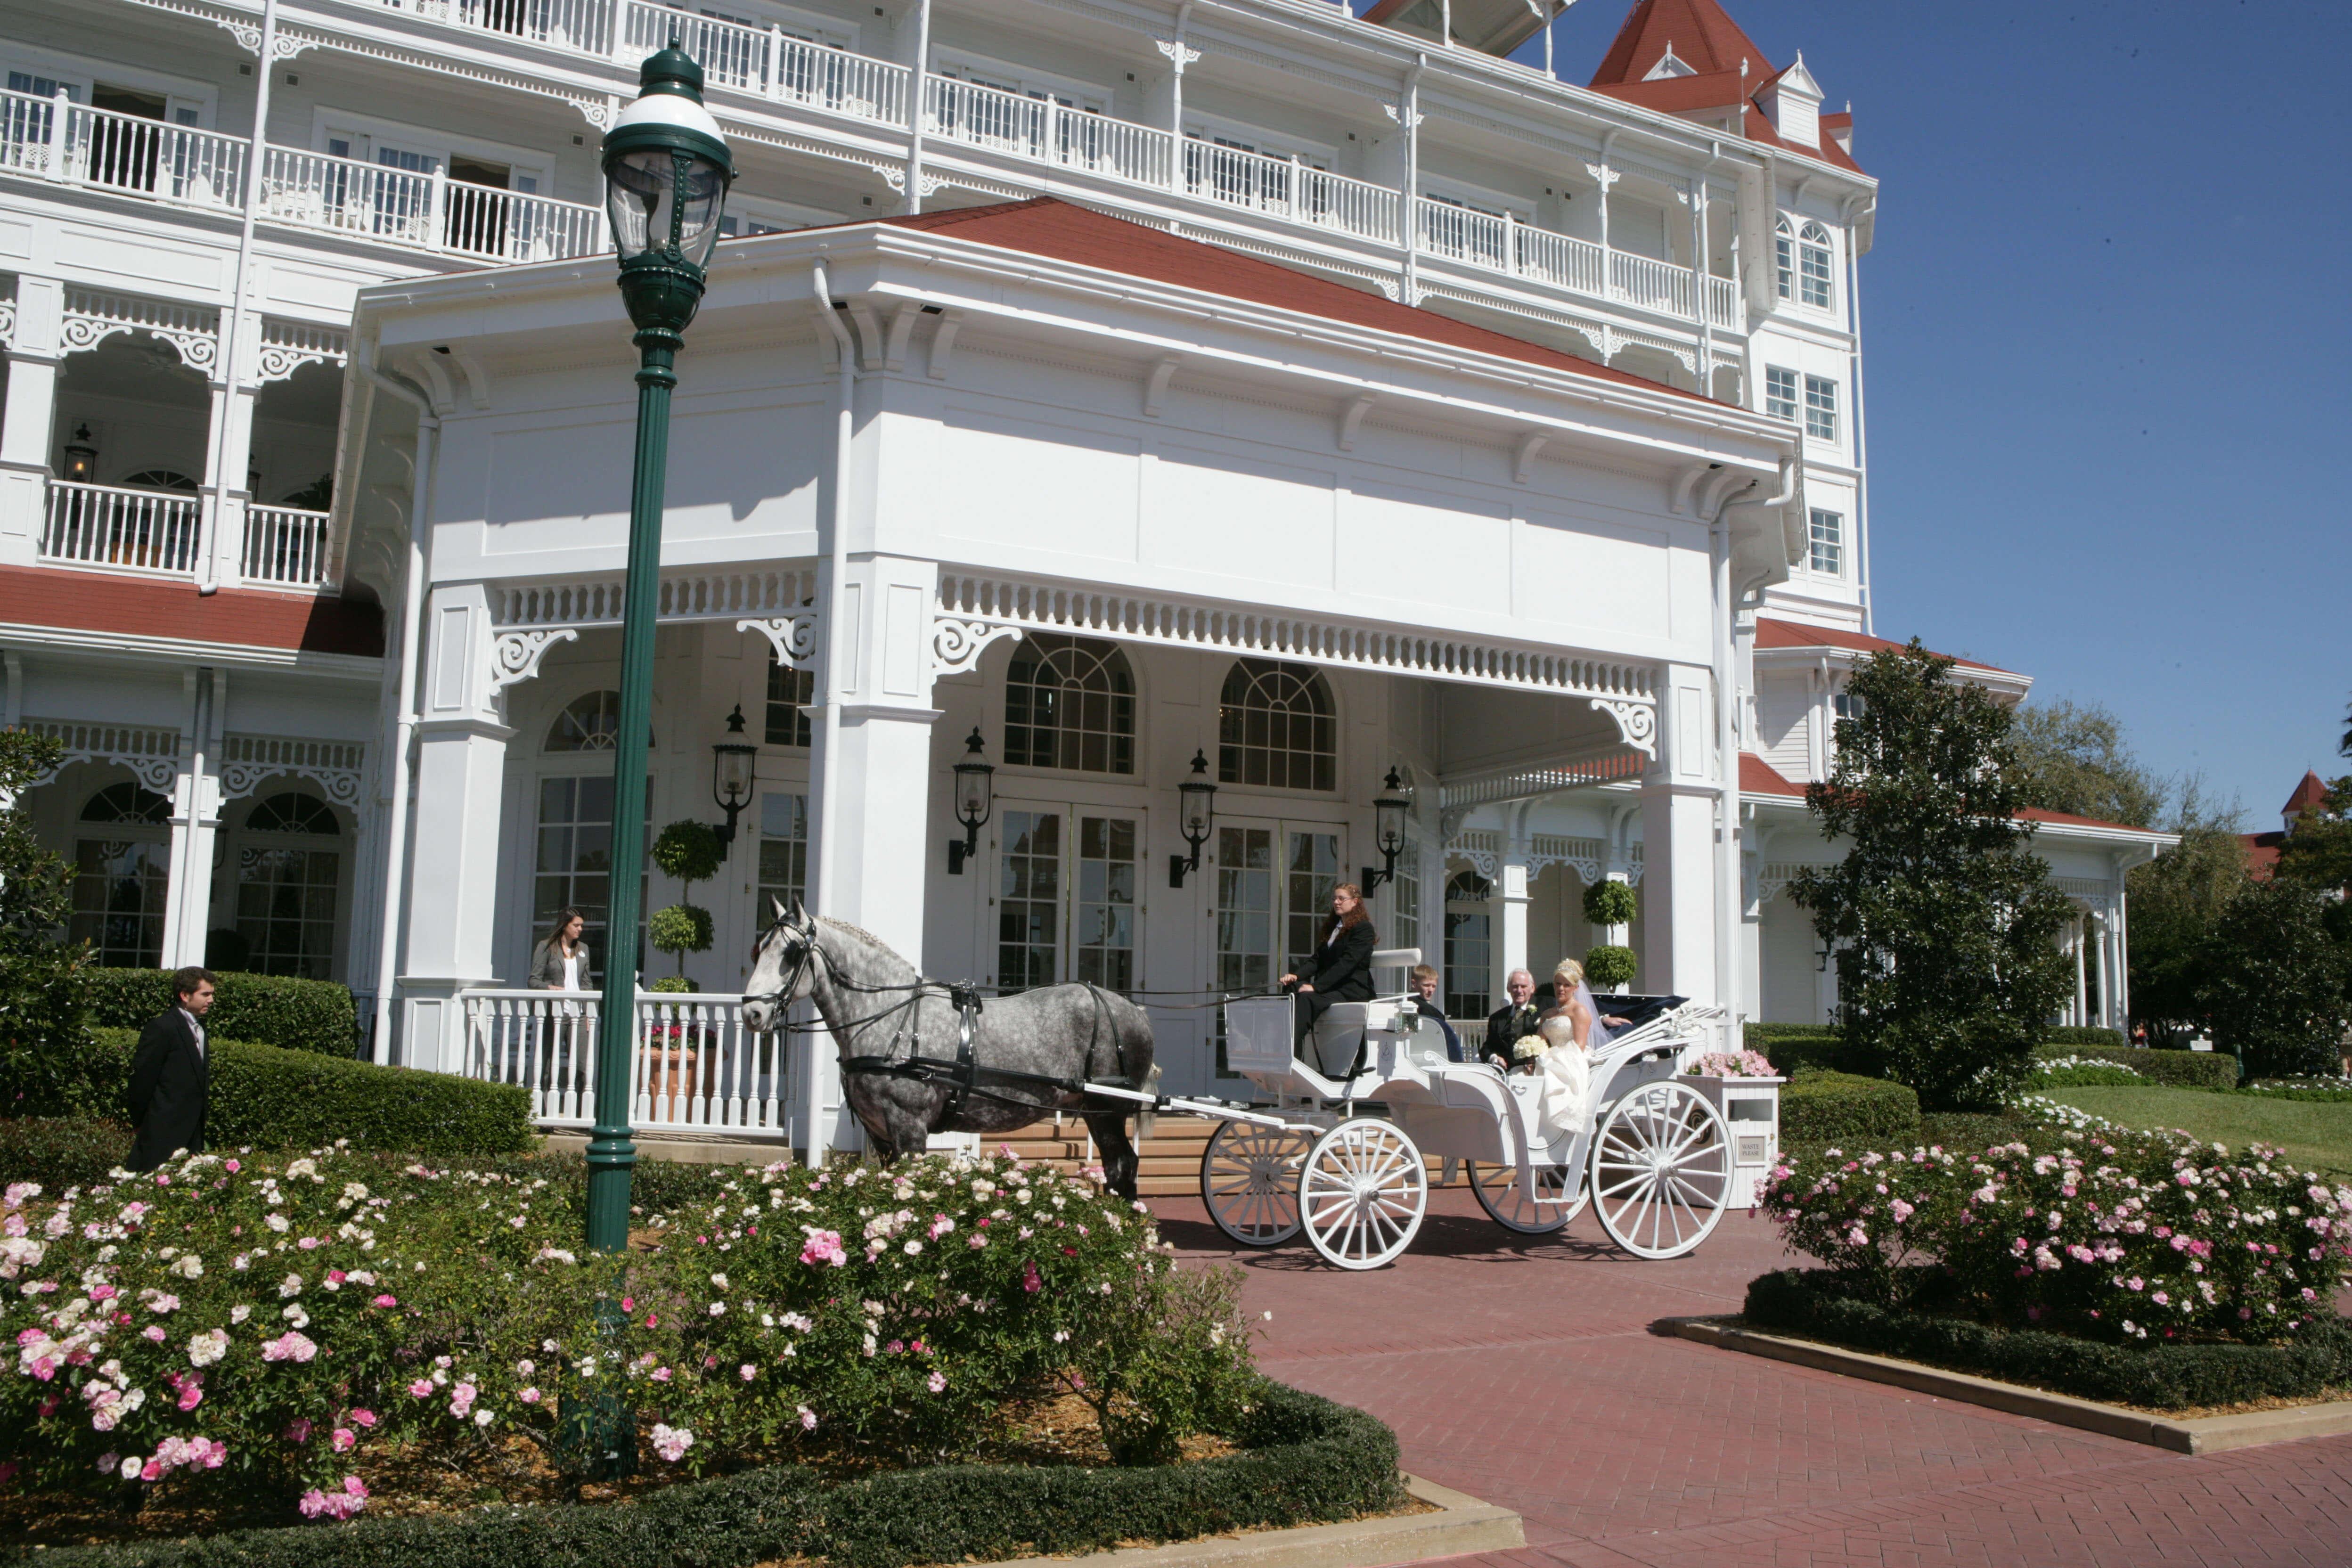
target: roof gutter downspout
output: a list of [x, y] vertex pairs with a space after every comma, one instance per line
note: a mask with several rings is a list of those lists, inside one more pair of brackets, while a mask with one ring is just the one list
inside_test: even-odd
[[382, 372], [373, 364], [373, 344], [368, 344], [354, 358], [355, 366], [373, 386], [415, 406], [418, 421], [417, 445], [411, 468], [411, 500], [407, 522], [407, 557], [402, 611], [401, 653], [397, 679], [383, 897], [372, 1041], [389, 1061], [392, 1000], [400, 952], [399, 912], [405, 870], [411, 753], [416, 724], [415, 694], [426, 587], [426, 565], [424, 536], [432, 494], [431, 473], [436, 464], [439, 421], [427, 396], [404, 377]]
[[1744, 925], [1744, 886], [1738, 865], [1739, 749], [1738, 714], [1740, 700], [1734, 647], [1734, 620], [1738, 610], [1731, 585], [1731, 515], [1736, 509], [1769, 510], [1789, 504], [1799, 489], [1796, 459], [1784, 458], [1780, 462], [1779, 491], [1769, 498], [1743, 500], [1756, 488], [1753, 481], [1718, 507], [1709, 533], [1715, 603], [1712, 628], [1717, 693], [1717, 750], [1720, 760], [1718, 835], [1716, 842], [1717, 910], [1717, 973], [1719, 1000], [1727, 1012], [1725, 1050], [1736, 1049], [1742, 1004], [1738, 942]]
[[931, 0], [918, 0], [916, 49], [910, 79], [909, 141], [906, 173], [905, 210], [909, 215], [919, 214], [921, 207], [931, 12]]
[[[813, 267], [812, 286], [816, 312], [831, 336], [836, 352], [835, 440], [832, 468], [832, 503], [827, 525], [826, 577], [820, 593], [824, 630], [824, 686], [819, 694], [821, 750], [813, 820], [817, 837], [817, 861], [812, 886], [817, 913], [833, 909], [836, 881], [834, 855], [839, 769], [840, 718], [843, 695], [839, 686], [844, 658], [842, 603], [847, 566], [846, 531], [850, 516], [849, 487], [854, 454], [854, 404], [856, 366], [856, 347], [833, 302], [825, 264], [820, 259]], [[807, 1121], [805, 1155], [810, 1168], [823, 1168], [829, 1139], [822, 1119], [825, 1064], [823, 1052], [813, 1048], [806, 1053], [802, 1100]]]
[[1874, 198], [1865, 205], [1856, 198], [1848, 198], [1845, 218], [1850, 361], [1856, 485], [1855, 568], [1864, 635], [1874, 635], [1874, 607], [1870, 577], [1869, 485], [1859, 292], [1859, 258], [1856, 241], [1860, 213], [1874, 207]]
[[1422, 118], [1418, 110], [1418, 88], [1428, 63], [1426, 53], [1420, 53], [1406, 76], [1401, 101], [1393, 112], [1406, 139], [1405, 173], [1400, 205], [1400, 236], [1404, 250], [1401, 302], [1410, 307], [1417, 305], [1419, 296], [1417, 278], [1418, 226], [1418, 126]]

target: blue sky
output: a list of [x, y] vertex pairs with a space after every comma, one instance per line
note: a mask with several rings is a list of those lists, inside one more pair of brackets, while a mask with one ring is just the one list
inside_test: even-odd
[[[2264, 828], [2304, 771], [2352, 772], [2335, 752], [2352, 685], [2352, 3], [2340, 0], [1993, 0], [1951, 5], [1884, 0], [1725, 0], [1727, 8], [1777, 68], [1801, 49], [1833, 108], [1853, 101], [1858, 161], [1882, 183], [1875, 248], [1862, 265], [1876, 631], [2032, 674], [2035, 699], [2103, 702], [2117, 714], [2143, 761], [2168, 774], [2197, 771]], [[1556, 26], [1557, 63], [1563, 79], [1588, 80], [1631, 0], [1583, 0]]]

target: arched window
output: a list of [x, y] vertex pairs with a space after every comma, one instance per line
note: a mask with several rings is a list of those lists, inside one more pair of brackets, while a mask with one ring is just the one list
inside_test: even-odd
[[1124, 654], [1113, 643], [1052, 634], [1031, 634], [1020, 644], [1008, 670], [1004, 730], [1005, 761], [1013, 764], [1124, 774], [1134, 773], [1135, 682]]
[[1831, 237], [1822, 225], [1808, 221], [1800, 230], [1798, 250], [1800, 295], [1802, 304], [1825, 310], [1831, 308], [1832, 300], [1832, 254]]
[[196, 480], [178, 471], [163, 468], [143, 469], [127, 477], [121, 483], [127, 488], [155, 489], [194, 493], [199, 487]]
[[1444, 946], [1445, 1013], [1451, 1018], [1483, 1018], [1489, 1010], [1492, 949], [1488, 903], [1492, 885], [1474, 871], [1465, 869], [1453, 873], [1446, 884]]
[[331, 809], [322, 801], [311, 796], [289, 792], [274, 795], [257, 804], [247, 817], [247, 831], [303, 834], [334, 837], [341, 831]]
[[89, 943], [92, 962], [105, 966], [152, 967], [159, 963], [169, 882], [168, 847], [161, 828], [168, 822], [172, 804], [163, 796], [132, 783], [122, 783], [97, 791], [80, 813], [81, 823], [105, 831], [77, 838], [69, 939]]
[[121, 783], [97, 791], [85, 806], [80, 818], [85, 823], [163, 825], [170, 819], [170, 800], [134, 783]]
[[[237, 857], [235, 928], [247, 948], [246, 967], [256, 973], [325, 980], [331, 979], [339, 897], [340, 849], [330, 846], [245, 842]], [[331, 808], [315, 797], [287, 791], [257, 803], [246, 820], [247, 834], [338, 839], [341, 830]]]
[[613, 689], [586, 693], [567, 706], [551, 729], [543, 750], [552, 752], [611, 751], [617, 732], [620, 694]]
[[1223, 684], [1221, 700], [1219, 778], [1222, 783], [1328, 792], [1335, 787], [1336, 725], [1330, 691], [1321, 673], [1309, 665], [1244, 658], [1234, 665]]

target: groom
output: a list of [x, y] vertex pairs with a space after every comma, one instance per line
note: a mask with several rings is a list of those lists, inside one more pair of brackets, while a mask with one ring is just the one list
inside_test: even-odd
[[204, 1019], [214, 1001], [216, 977], [210, 970], [193, 966], [177, 970], [173, 978], [176, 1005], [146, 1025], [134, 1058], [127, 1091], [127, 1111], [138, 1132], [125, 1167], [139, 1172], [152, 1170], [178, 1151], [202, 1152], [209, 1087], [209, 1065]]

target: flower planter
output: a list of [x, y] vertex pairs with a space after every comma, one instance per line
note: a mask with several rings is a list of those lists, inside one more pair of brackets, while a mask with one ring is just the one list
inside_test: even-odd
[[1752, 1210], [1759, 1202], [1761, 1187], [1779, 1156], [1779, 1094], [1786, 1078], [1685, 1075], [1684, 1079], [1706, 1097], [1725, 1120], [1729, 1135], [1733, 1160], [1731, 1192], [1727, 1206]]
[[646, 1092], [651, 1101], [650, 1120], [656, 1122], [689, 1121], [688, 1103], [696, 1097], [698, 1053], [691, 1047], [655, 1047], [647, 1051]]

